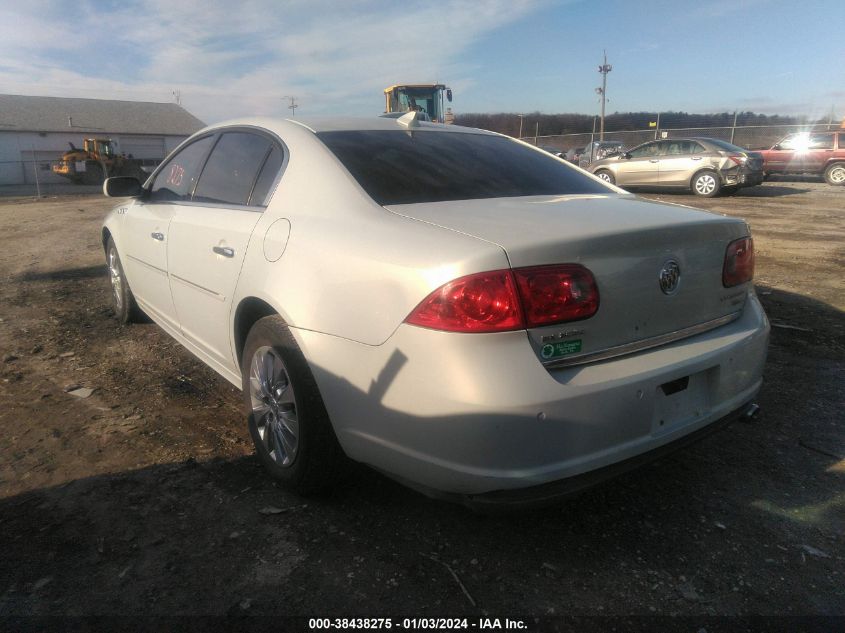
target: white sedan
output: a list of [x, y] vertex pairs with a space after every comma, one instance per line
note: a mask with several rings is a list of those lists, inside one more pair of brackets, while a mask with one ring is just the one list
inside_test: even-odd
[[306, 494], [330, 486], [349, 457], [428, 493], [479, 505], [543, 500], [567, 493], [660, 454], [756, 408], [770, 327], [753, 289], [754, 246], [744, 221], [695, 210], [640, 200], [532, 146], [486, 131], [421, 122], [411, 113], [400, 118], [308, 120], [249, 119], [212, 126], [189, 138], [162, 163], [144, 185], [131, 178], [110, 178], [103, 186], [107, 195], [130, 198], [107, 216], [102, 232], [117, 313], [125, 323], [144, 312], [206, 364], [243, 390], [250, 431], [263, 464], [289, 489]]

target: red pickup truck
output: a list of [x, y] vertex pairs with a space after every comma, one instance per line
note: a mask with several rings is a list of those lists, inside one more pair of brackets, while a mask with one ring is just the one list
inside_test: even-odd
[[763, 171], [767, 177], [773, 174], [803, 174], [822, 175], [830, 185], [845, 185], [845, 129], [827, 131], [794, 133], [787, 136], [768, 150], [760, 150], [764, 160]]

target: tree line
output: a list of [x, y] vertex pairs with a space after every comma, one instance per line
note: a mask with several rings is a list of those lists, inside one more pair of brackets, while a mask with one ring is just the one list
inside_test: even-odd
[[[522, 114], [522, 136], [534, 136], [539, 123], [539, 129], [536, 133], [541, 136], [580, 133], [588, 133], [593, 131], [594, 120], [598, 131], [598, 118], [591, 115], [571, 113], [553, 114], [534, 113]], [[699, 114], [683, 112], [660, 112], [660, 129], [686, 128], [731, 127], [734, 121], [734, 112]], [[520, 129], [520, 115], [513, 113], [467, 113], [456, 115], [455, 123], [459, 125], [490, 130], [514, 136], [518, 136]], [[653, 112], [634, 112], [622, 113], [616, 112], [605, 117], [605, 130], [609, 132], [648, 129], [650, 122], [656, 122], [657, 114]], [[760, 114], [751, 112], [736, 113], [736, 124], [740, 126], [763, 125], [790, 125], [808, 122], [805, 117]], [[818, 122], [827, 123], [826, 119]]]

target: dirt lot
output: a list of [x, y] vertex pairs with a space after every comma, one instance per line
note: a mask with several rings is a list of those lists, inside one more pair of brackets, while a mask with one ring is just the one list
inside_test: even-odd
[[[0, 230], [6, 244], [0, 260], [0, 616], [42, 614], [289, 614], [310, 616], [668, 614], [845, 614], [845, 259], [845, 190], [818, 183], [778, 182], [733, 197], [705, 201], [677, 195], [651, 196], [747, 218], [756, 237], [758, 291], [774, 325], [759, 420], [739, 423], [683, 451], [555, 507], [514, 515], [489, 517], [428, 499], [361, 466], [331, 498], [302, 500], [279, 490], [265, 477], [252, 452], [237, 391], [150, 324], [120, 327], [113, 317], [98, 228], [111, 202], [95, 196], [0, 201]], [[90, 397], [82, 399], [65, 392], [76, 385], [95, 389]]]

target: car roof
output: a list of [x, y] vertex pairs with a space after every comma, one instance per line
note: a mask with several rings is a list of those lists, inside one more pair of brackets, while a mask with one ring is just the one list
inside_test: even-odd
[[[289, 118], [259, 117], [227, 120], [207, 127], [203, 132], [226, 127], [244, 126], [249, 127], [262, 127], [277, 133], [281, 133], [294, 127], [303, 128], [315, 133], [342, 131], [406, 131], [410, 129], [394, 118], [375, 116], [371, 117], [319, 117]], [[415, 131], [483, 134], [501, 136], [496, 133], [475, 128], [419, 121], [417, 127], [411, 128]]]

